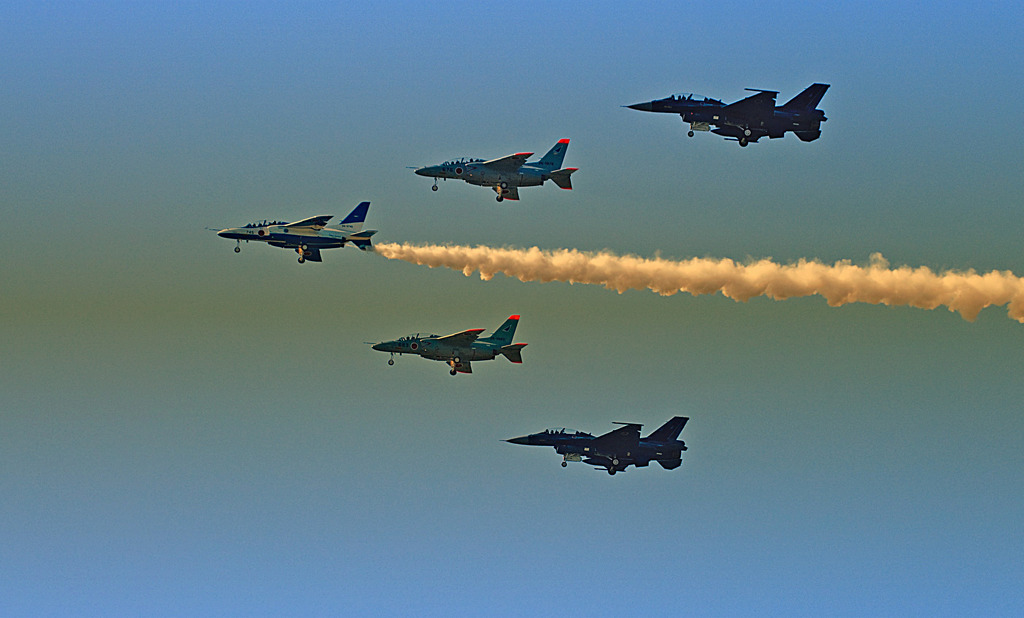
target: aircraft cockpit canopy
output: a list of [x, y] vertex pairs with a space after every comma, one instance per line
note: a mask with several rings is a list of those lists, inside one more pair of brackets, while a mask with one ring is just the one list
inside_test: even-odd
[[243, 227], [248, 228], [258, 228], [279, 225], [286, 225], [288, 222], [280, 221], [265, 221], [250, 223]]
[[462, 158], [449, 161], [447, 161], [441, 165], [445, 166], [464, 165], [464, 164], [482, 162], [484, 161], [484, 159], [474, 158]]
[[400, 337], [398, 341], [411, 341], [426, 338], [436, 338], [439, 336], [433, 334], [423, 335], [419, 333], [403, 336], [405, 337]]
[[589, 436], [591, 435], [574, 429], [560, 428], [550, 428], [545, 430], [544, 434], [555, 435], [584, 436]]
[[708, 102], [720, 102], [705, 96], [692, 93], [679, 93], [671, 95], [670, 98], [677, 101], [685, 101]]

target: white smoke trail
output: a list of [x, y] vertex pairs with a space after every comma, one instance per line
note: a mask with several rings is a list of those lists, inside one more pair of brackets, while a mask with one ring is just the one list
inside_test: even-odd
[[1024, 324], [1024, 279], [1008, 271], [996, 271], [980, 274], [972, 270], [935, 272], [926, 267], [911, 268], [906, 266], [894, 268], [878, 253], [872, 254], [869, 266], [859, 266], [845, 259], [830, 266], [819, 261], [802, 259], [795, 263], [783, 265], [764, 258], [744, 264], [729, 259], [695, 258], [680, 260], [617, 255], [606, 251], [590, 253], [571, 249], [550, 250], [456, 246], [386, 244], [376, 245], [376, 252], [383, 256], [433, 268], [442, 267], [462, 271], [467, 277], [477, 271], [482, 280], [490, 280], [497, 272], [524, 281], [561, 281], [602, 285], [619, 292], [647, 289], [666, 296], [682, 292], [698, 295], [718, 292], [739, 302], [761, 295], [776, 300], [815, 295], [823, 296], [831, 307], [857, 302], [933, 309], [942, 305], [972, 322], [984, 307], [1007, 304], [1009, 317]]

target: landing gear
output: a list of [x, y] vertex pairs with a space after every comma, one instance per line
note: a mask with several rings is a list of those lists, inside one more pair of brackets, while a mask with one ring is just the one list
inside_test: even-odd
[[690, 130], [689, 132], [688, 130], [687, 136], [691, 138], [694, 137], [694, 131]]
[[394, 359], [393, 358], [388, 360], [388, 364], [389, 366], [393, 366], [395, 363]]
[[749, 137], [751, 134], [751, 130], [748, 128], [744, 128], [743, 133], [743, 134], [745, 137]]
[[615, 475], [617, 470], [613, 467], [608, 469], [608, 473], [613, 476]]
[[234, 249], [235, 254], [236, 253], [240, 253], [240, 246], [236, 246]]
[[305, 260], [304, 256], [300, 255], [297, 261], [301, 264], [305, 263]]
[[500, 203], [501, 202], [505, 199], [504, 198], [500, 193], [496, 198], [496, 201]]
[[436, 192], [437, 190], [438, 192], [438, 187], [436, 179], [435, 178], [435, 183], [432, 185], [431, 190]]
[[568, 462], [564, 461], [560, 463], [563, 468], [567, 467], [567, 463]]
[[306, 262], [305, 257], [308, 247], [307, 245], [302, 245], [296, 248], [296, 252], [299, 256], [298, 263], [302, 264]]
[[455, 370], [454, 368], [449, 371], [450, 375], [455, 376], [457, 373], [456, 368]]
[[748, 141], [746, 137], [740, 137], [738, 141], [739, 141], [739, 145], [742, 147], [746, 147], [748, 145]]

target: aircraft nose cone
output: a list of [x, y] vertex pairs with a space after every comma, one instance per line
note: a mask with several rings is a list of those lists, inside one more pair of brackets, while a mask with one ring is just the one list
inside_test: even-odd
[[415, 170], [414, 173], [421, 176], [429, 176], [429, 168], [425, 167], [422, 167]]
[[378, 351], [385, 351], [384, 348], [384, 343], [380, 343], [372, 345], [372, 349]]
[[230, 230], [225, 229], [218, 232], [217, 233], [218, 236], [227, 238]]
[[529, 445], [530, 443], [528, 436], [524, 436], [505, 440], [505, 442], [512, 443], [512, 444]]
[[653, 106], [652, 102], [646, 102], [625, 106], [629, 108], [640, 111], [653, 111]]

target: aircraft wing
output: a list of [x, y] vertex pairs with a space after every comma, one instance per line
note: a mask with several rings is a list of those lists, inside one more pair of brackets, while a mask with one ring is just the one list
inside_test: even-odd
[[509, 173], [517, 171], [533, 153], [517, 153], [499, 158], [486, 161], [480, 164], [496, 171]]
[[284, 227], [295, 228], [309, 228], [318, 231], [322, 229], [331, 218], [333, 218], [333, 215], [323, 215], [305, 219], [288, 224]]
[[762, 91], [751, 96], [723, 107], [723, 112], [729, 116], [733, 115], [751, 118], [771, 117], [774, 113], [777, 93], [769, 91]]
[[469, 346], [476, 340], [485, 329], [470, 329], [461, 332], [437, 338], [436, 341], [441, 342], [447, 345], [460, 346]]
[[641, 425], [637, 424], [625, 424], [624, 426], [597, 437], [592, 441], [591, 445], [597, 452], [604, 453], [623, 453], [630, 450], [636, 451], [639, 446], [640, 431]]

